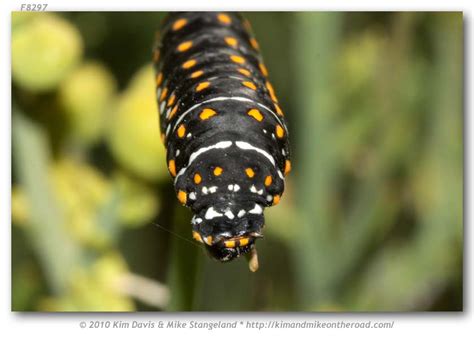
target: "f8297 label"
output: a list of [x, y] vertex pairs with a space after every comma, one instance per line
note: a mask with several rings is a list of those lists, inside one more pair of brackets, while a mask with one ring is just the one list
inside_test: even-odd
[[21, 4], [20, 9], [22, 11], [46, 11], [48, 4]]

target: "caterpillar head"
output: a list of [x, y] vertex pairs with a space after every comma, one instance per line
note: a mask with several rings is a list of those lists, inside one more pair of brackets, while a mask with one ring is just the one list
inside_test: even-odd
[[250, 260], [249, 267], [254, 272], [258, 267], [256, 252], [256, 239], [263, 237], [262, 232], [264, 224], [263, 208], [258, 204], [251, 202], [244, 202], [242, 203], [234, 203], [230, 205], [212, 206], [204, 208], [193, 217], [193, 238], [203, 243], [211, 257], [223, 262], [228, 262], [248, 253]]

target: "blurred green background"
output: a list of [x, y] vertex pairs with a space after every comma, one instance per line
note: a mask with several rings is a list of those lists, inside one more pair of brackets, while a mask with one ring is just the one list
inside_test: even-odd
[[258, 242], [261, 270], [251, 274], [244, 259], [227, 264], [212, 261], [191, 239], [190, 211], [178, 205], [165, 164], [165, 151], [160, 140], [154, 90], [154, 77], [150, 62], [152, 43], [164, 13], [13, 13], [12, 23], [12, 309], [16, 311], [127, 311], [144, 310], [191, 311], [415, 311], [463, 310], [463, 13], [243, 13], [251, 22], [289, 125], [293, 167], [281, 204], [266, 211], [265, 239]]

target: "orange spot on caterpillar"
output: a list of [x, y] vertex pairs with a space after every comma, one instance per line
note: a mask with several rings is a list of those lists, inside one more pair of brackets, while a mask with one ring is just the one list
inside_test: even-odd
[[231, 55], [230, 57], [231, 61], [232, 61], [238, 64], [242, 64], [245, 63], [245, 58], [242, 57], [237, 55]]
[[256, 39], [254, 38], [252, 38], [248, 41], [250, 41], [250, 43], [255, 50], [259, 50], [259, 45]]
[[192, 233], [193, 239], [194, 239], [199, 242], [203, 243], [202, 237], [201, 236], [198, 232], [194, 231]]
[[178, 45], [177, 49], [179, 52], [183, 52], [188, 50], [192, 47], [193, 43], [192, 41], [185, 41]]
[[217, 15], [218, 20], [222, 23], [225, 24], [230, 24], [232, 21], [229, 15], [221, 13]]
[[181, 203], [181, 204], [185, 205], [187, 201], [187, 193], [185, 191], [179, 190], [177, 197], [178, 199]]
[[276, 129], [276, 136], [279, 138], [283, 138], [285, 134], [285, 132], [283, 128], [282, 128], [280, 124], [277, 124]]
[[213, 172], [215, 176], [220, 176], [222, 174], [223, 170], [221, 167], [216, 167]]
[[278, 104], [275, 104], [276, 113], [281, 116], [285, 116], [284, 115], [281, 109]]
[[236, 47], [238, 43], [237, 39], [236, 39], [232, 37], [225, 37], [225, 39], [224, 39], [227, 44], [228, 45], [235, 48]]
[[191, 68], [192, 67], [197, 64], [196, 60], [192, 59], [190, 60], [189, 60], [183, 63], [182, 68], [187, 69]]
[[285, 165], [284, 174], [285, 176], [289, 174], [291, 170], [291, 164], [290, 160], [286, 160]]
[[266, 67], [263, 63], [259, 63], [259, 68], [263, 75], [266, 77], [268, 76], [268, 71]]
[[210, 86], [210, 82], [202, 82], [197, 85], [196, 90], [198, 92], [203, 90], [209, 87]]
[[257, 88], [253, 82], [247, 81], [242, 82], [243, 85], [253, 90], [256, 90]]
[[202, 178], [200, 174], [198, 173], [195, 174], [193, 179], [195, 184], [200, 184], [202, 182]]
[[171, 111], [170, 114], [167, 119], [170, 120], [173, 118], [176, 113], [178, 109], [178, 105], [175, 105]]
[[234, 248], [236, 246], [236, 242], [233, 240], [229, 240], [224, 242], [226, 248]]
[[201, 76], [204, 72], [201, 70], [199, 70], [194, 72], [189, 76], [192, 78], [196, 78]]
[[280, 201], [280, 195], [274, 195], [273, 198], [273, 204], [271, 205], [277, 205]]
[[161, 72], [157, 75], [156, 80], [156, 86], [160, 86], [162, 82], [163, 78], [163, 74]]
[[240, 247], [248, 245], [249, 241], [249, 238], [241, 238], [239, 241], [239, 245]]
[[168, 107], [172, 106], [174, 104], [176, 97], [174, 94], [173, 95], [172, 94], [168, 100], [167, 104], [167, 108]]
[[176, 169], [175, 162], [174, 160], [170, 160], [168, 163], [168, 167], [169, 171], [174, 178], [176, 175]]
[[164, 100], [167, 95], [168, 89], [165, 87], [162, 92], [160, 98], [160, 102]]
[[208, 119], [213, 116], [217, 114], [214, 110], [207, 108], [205, 108], [200, 114], [199, 116], [201, 120], [205, 120]]
[[177, 134], [179, 138], [183, 138], [185, 136], [186, 130], [185, 126], [182, 124], [178, 127]]
[[172, 30], [175, 31], [179, 30], [187, 24], [187, 20], [183, 18], [184, 19], [179, 19], [173, 23]]
[[255, 119], [260, 122], [263, 120], [263, 116], [260, 112], [259, 110], [255, 109], [250, 109], [247, 114]]
[[252, 76], [251, 75], [250, 71], [249, 71], [246, 69], [242, 68], [238, 68], [237, 71], [242, 74], [248, 77]]
[[266, 83], [266, 87], [268, 90], [272, 100], [275, 102], [279, 102], [278, 101], [275, 94], [273, 86], [267, 81]]

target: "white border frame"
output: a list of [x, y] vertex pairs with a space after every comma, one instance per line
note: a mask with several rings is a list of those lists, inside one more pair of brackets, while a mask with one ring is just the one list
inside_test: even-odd
[[[456, 336], [466, 336], [465, 332], [472, 331], [474, 319], [472, 311], [472, 231], [468, 225], [472, 225], [472, 198], [473, 184], [469, 177], [473, 156], [472, 137], [468, 130], [472, 130], [471, 105], [471, 90], [472, 69], [470, 64], [473, 42], [470, 22], [472, 14], [472, 1], [465, 0], [439, 1], [402, 0], [382, 3], [374, 0], [360, 0], [355, 3], [347, 0], [319, 1], [294, 0], [277, 3], [273, 1], [245, 0], [233, 1], [211, 0], [198, 2], [190, 0], [182, 1], [136, 0], [115, 1], [99, 0], [83, 0], [78, 2], [55, 0], [32, 1], [4, 0], [0, 2], [0, 40], [1, 46], [0, 65], [0, 104], [3, 109], [0, 115], [0, 164], [2, 187], [0, 197], [0, 211], [1, 221], [0, 248], [1, 264], [0, 273], [2, 284], [0, 296], [1, 303], [0, 328], [5, 337], [15, 336], [28, 337], [46, 336], [63, 338], [65, 334], [75, 336], [101, 336], [110, 334], [119, 337], [128, 337], [136, 334], [155, 337], [188, 334], [198, 337], [206, 337], [213, 335], [237, 336], [258, 334], [263, 336], [286, 337], [291, 334], [313, 337], [319, 335], [341, 337], [356, 335], [367, 337], [391, 337], [428, 335], [437, 337]], [[465, 57], [464, 103], [465, 115], [465, 194], [464, 213], [465, 217], [464, 266], [464, 313], [372, 314], [248, 313], [151, 313], [123, 314], [28, 314], [11, 312], [11, 222], [10, 218], [11, 180], [11, 92], [10, 51], [11, 11], [19, 10], [21, 3], [48, 3], [47, 11], [158, 11], [191, 10], [311, 11], [398, 11], [464, 11]], [[395, 321], [395, 328], [386, 330], [346, 329], [299, 330], [291, 333], [288, 329], [269, 329], [260, 331], [256, 329], [219, 330], [161, 329], [116, 329], [112, 331], [80, 329], [79, 322], [98, 319], [103, 320], [144, 321], [171, 320], [175, 319], [186, 320], [280, 320], [295, 321], [304, 320], [337, 321], [341, 320], [350, 321]]]

